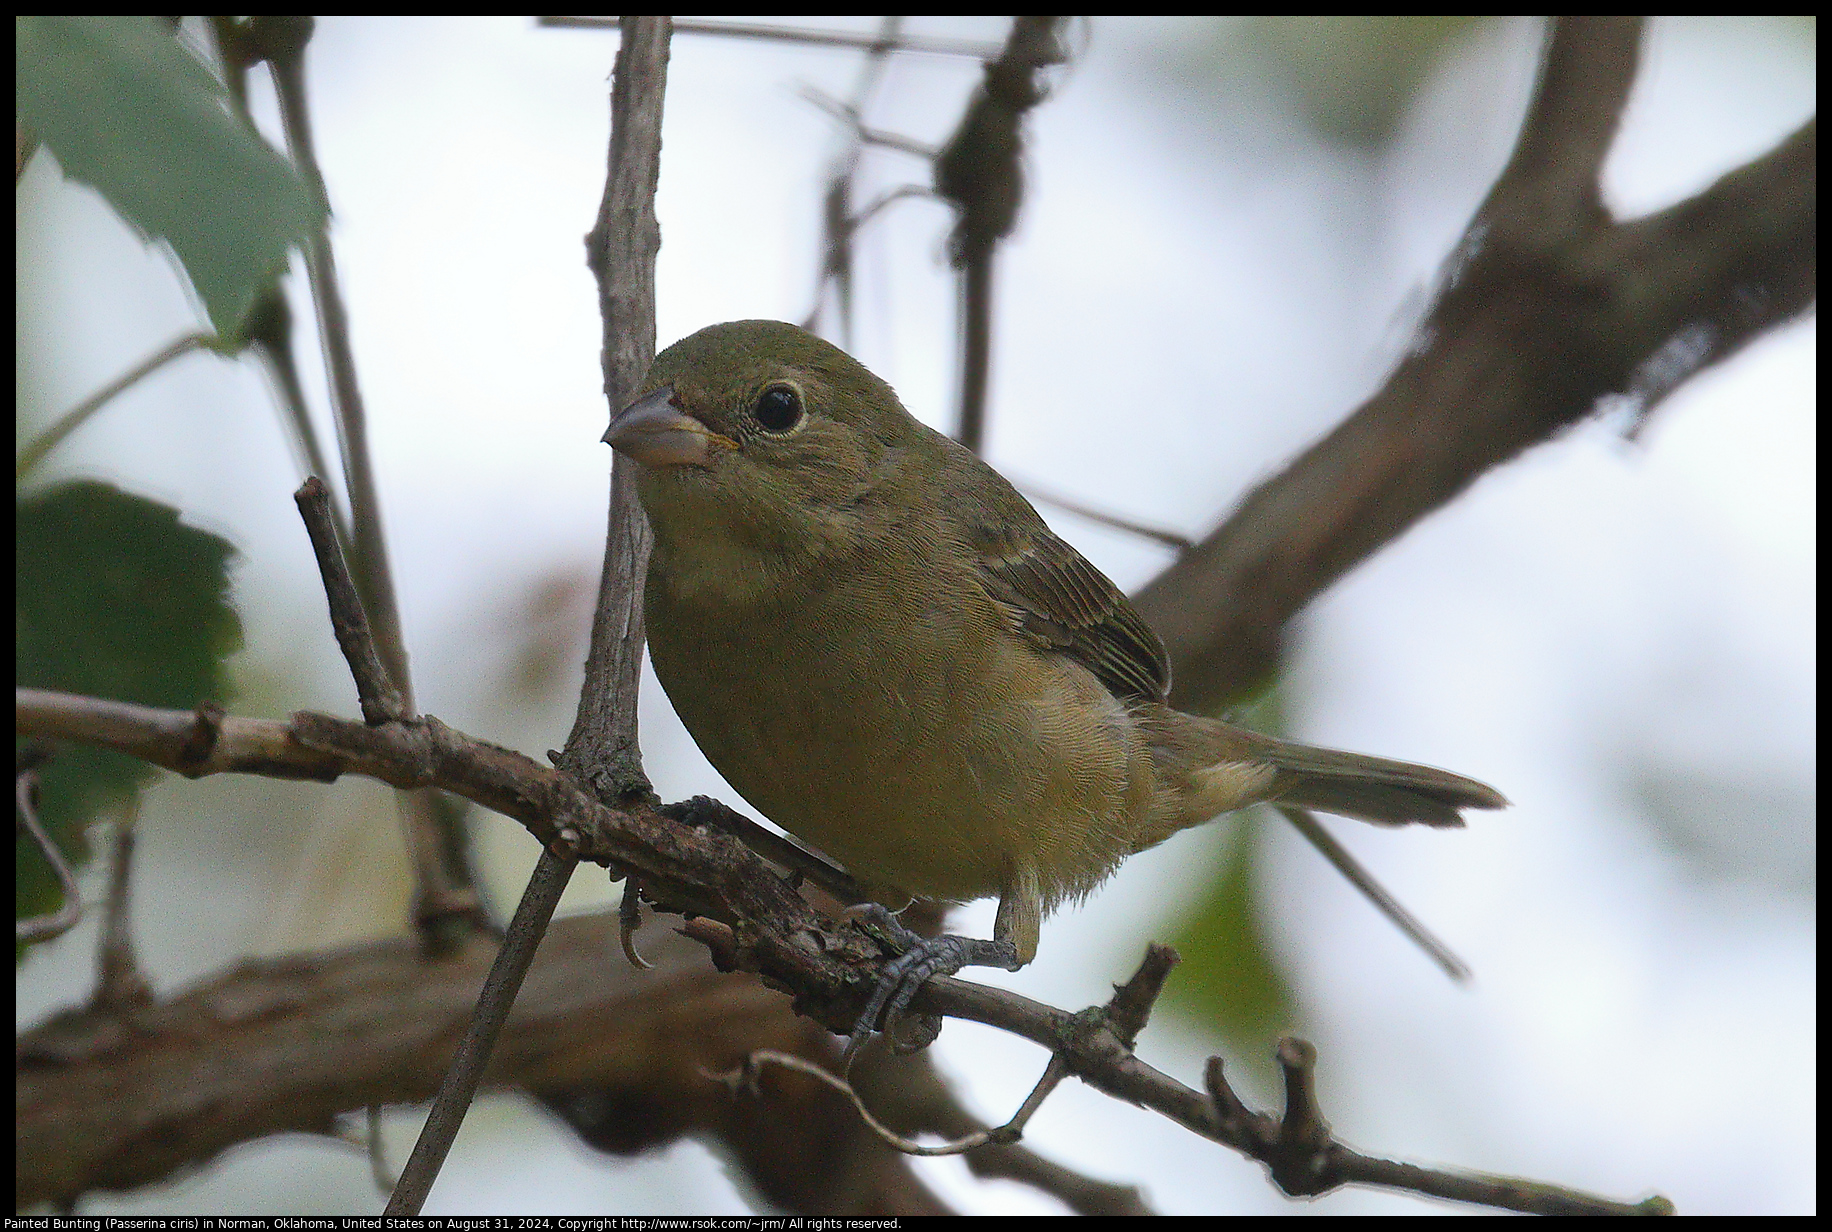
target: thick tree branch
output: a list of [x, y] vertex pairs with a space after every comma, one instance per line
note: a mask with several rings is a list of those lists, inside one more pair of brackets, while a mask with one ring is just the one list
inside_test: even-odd
[[[232, 1144], [284, 1132], [331, 1133], [339, 1116], [357, 1107], [424, 1103], [440, 1080], [489, 960], [488, 946], [475, 943], [448, 961], [428, 963], [407, 940], [392, 940], [325, 954], [243, 964], [159, 1005], [98, 1007], [67, 1013], [23, 1035], [17, 1046], [17, 1203], [66, 1203], [89, 1191], [135, 1189], [207, 1161]], [[708, 970], [700, 947], [675, 936], [657, 940], [658, 972], [637, 974], [617, 959], [611, 920], [602, 916], [570, 919], [552, 927], [487, 1072], [488, 1087], [532, 1090], [600, 1149], [626, 1155], [693, 1133], [707, 1133], [736, 1155], [774, 1203], [810, 1214], [947, 1213], [895, 1153], [860, 1131], [849, 1107], [803, 1080], [771, 1080], [767, 1100], [733, 1100], [703, 1072], [729, 1067], [758, 1045], [830, 1061], [832, 1037], [791, 1013], [784, 998], [752, 979]]]
[[[214, 766], [275, 767], [280, 777], [305, 777], [302, 768], [363, 773], [398, 786], [435, 785], [521, 821], [542, 843], [589, 861], [632, 872], [649, 889], [692, 916], [688, 930], [722, 969], [753, 972], [768, 985], [794, 994], [793, 1008], [838, 1034], [847, 1034], [874, 986], [887, 950], [856, 924], [825, 921], [792, 885], [735, 837], [711, 826], [685, 826], [639, 802], [622, 811], [601, 805], [568, 776], [511, 751], [463, 736], [431, 717], [374, 726], [301, 711], [290, 724], [224, 719], [211, 725], [202, 716], [18, 689], [16, 715], [20, 734], [82, 738], [130, 753], [155, 753], [160, 765], [184, 761], [192, 774], [209, 773]], [[916, 996], [911, 1012], [969, 1018], [1028, 1038], [1050, 1051], [1051, 1064], [1120, 1099], [1157, 1111], [1193, 1132], [1261, 1158], [1293, 1146], [1275, 1135], [1269, 1148], [1214, 1100], [1140, 1061], [1129, 1043], [1145, 1019], [1143, 1000], [1160, 984], [1167, 960], [1157, 956], [1113, 1010], [1071, 1014], [1012, 993], [949, 978], [932, 979]], [[1349, 1182], [1425, 1191], [1405, 1166], [1364, 1156], [1328, 1139], [1305, 1138], [1307, 1194]], [[1427, 1169], [1448, 1196], [1516, 1209], [1534, 1209], [1555, 1186]], [[1606, 1199], [1577, 1195], [1595, 1213], [1639, 1210]], [[194, 729], [214, 726], [216, 737], [199, 737]]]
[[1816, 127], [1812, 122], [1768, 154], [1659, 215], [1626, 223], [1612, 220], [1602, 206], [1596, 180], [1634, 74], [1638, 22], [1614, 17], [1561, 18], [1549, 40], [1544, 71], [1513, 157], [1474, 219], [1413, 348], [1378, 392], [1329, 435], [1247, 496], [1224, 524], [1144, 588], [1135, 602], [1166, 643], [1175, 667], [1175, 704], [1210, 712], [1250, 690], [1276, 667], [1286, 621], [1323, 589], [1485, 473], [1589, 414], [1608, 395], [1630, 395], [1649, 407], [1691, 374], [1812, 306], [1816, 283]]

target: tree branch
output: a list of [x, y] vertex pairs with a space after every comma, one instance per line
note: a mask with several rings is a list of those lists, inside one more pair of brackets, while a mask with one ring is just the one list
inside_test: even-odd
[[[404, 939], [320, 954], [246, 963], [158, 1005], [74, 1010], [24, 1034], [17, 1044], [17, 1203], [66, 1205], [85, 1192], [139, 1188], [206, 1161], [235, 1144], [283, 1132], [328, 1133], [350, 1108], [424, 1103], [438, 1084], [490, 958], [488, 946], [473, 943], [448, 961], [429, 963]], [[712, 972], [698, 946], [673, 935], [657, 940], [658, 972], [636, 973], [618, 961], [606, 916], [571, 918], [551, 928], [485, 1077], [488, 1088], [532, 1090], [599, 1149], [625, 1156], [692, 1132], [709, 1134], [739, 1158], [773, 1202], [811, 1213], [946, 1212], [897, 1155], [860, 1132], [849, 1107], [802, 1082], [770, 1082], [768, 1103], [732, 1100], [700, 1071], [729, 1067], [760, 1044], [812, 1058], [831, 1058], [831, 1039], [756, 980]]]
[[[351, 514], [349, 567], [379, 656], [405, 713], [415, 709], [415, 692], [391, 566], [372, 451], [367, 436], [367, 409], [354, 357], [353, 333], [337, 272], [328, 216], [308, 239], [304, 251], [305, 267], [319, 326], [319, 336]], [[408, 794], [395, 797], [414, 873], [413, 917], [429, 950], [441, 950], [480, 925], [482, 910], [469, 869], [461, 859], [448, 858], [466, 849], [456, 818], [441, 811], [431, 797]], [[239, 58], [253, 55], [269, 63], [287, 149], [299, 173], [328, 208], [329, 196], [317, 156], [304, 65], [306, 50], [315, 30], [315, 18], [296, 15], [256, 15], [234, 30]]]
[[961, 271], [962, 385], [956, 439], [978, 454], [982, 446], [991, 347], [993, 272], [997, 247], [1013, 230], [1023, 197], [1023, 125], [1026, 114], [1046, 96], [1041, 71], [1067, 59], [1057, 35], [1060, 15], [1017, 15], [999, 58], [984, 65], [984, 80], [970, 100], [959, 126], [934, 158], [934, 191], [956, 209], [956, 223], [950, 242], [952, 263]]
[[[606, 187], [595, 228], [587, 240], [588, 263], [598, 279], [603, 326], [603, 366], [613, 414], [629, 398], [653, 358], [655, 341], [654, 262], [660, 239], [653, 202], [659, 174], [660, 130], [670, 39], [670, 18], [646, 15], [626, 21], [613, 72], [612, 127]], [[590, 785], [605, 803], [654, 798], [641, 765], [635, 725], [642, 647], [642, 585], [651, 540], [627, 460], [619, 456], [613, 474], [607, 551], [578, 721], [565, 754], [555, 760], [578, 782]], [[414, 1150], [388, 1201], [385, 1215], [417, 1215], [459, 1129], [500, 1031], [576, 864], [576, 855], [565, 842], [543, 848]], [[637, 923], [637, 881], [629, 879], [624, 949], [640, 965], [627, 932]]]
[[1515, 152], [1447, 266], [1442, 288], [1413, 348], [1380, 390], [1336, 429], [1247, 496], [1225, 523], [1134, 596], [1140, 611], [1164, 639], [1176, 670], [1174, 704], [1210, 712], [1248, 692], [1275, 668], [1287, 621], [1322, 590], [1485, 473], [1583, 418], [1610, 394], [1629, 394], [1650, 407], [1686, 377], [1812, 305], [1816, 282], [1815, 124], [1690, 200], [1649, 218], [1617, 223], [1602, 208], [1596, 178], [1634, 74], [1638, 22], [1613, 16], [1559, 19], [1548, 42], [1545, 66]]
[[[609, 413], [612, 417], [631, 401], [654, 356], [656, 339], [654, 273], [661, 235], [653, 204], [659, 179], [662, 112], [671, 30], [669, 17], [632, 17], [625, 19], [614, 77], [609, 170], [596, 224], [586, 238], [587, 262], [597, 280], [603, 328], [601, 361]], [[575, 725], [557, 764], [591, 787], [602, 801], [614, 804], [629, 794], [654, 799], [642, 767], [635, 724], [643, 640], [643, 589], [652, 534], [635, 492], [633, 461], [615, 454], [605, 561]]]
[[381, 659], [339, 541], [331, 510], [328, 491], [319, 476], [310, 475], [295, 493], [295, 500], [307, 529], [327, 597], [333, 631], [357, 687], [360, 704], [367, 722], [378, 723], [405, 718], [408, 712], [403, 695], [393, 683]]
[[[366, 774], [397, 786], [438, 786], [522, 822], [544, 844], [608, 867], [626, 869], [691, 916], [688, 932], [707, 946], [719, 968], [756, 973], [767, 984], [794, 994], [793, 1008], [838, 1034], [848, 1033], [890, 955], [856, 924], [825, 921], [792, 885], [735, 837], [711, 826], [683, 826], [639, 801], [622, 810], [601, 805], [568, 776], [511, 751], [472, 739], [429, 717], [374, 726], [301, 711], [290, 722], [221, 719], [211, 725], [202, 717], [21, 688], [15, 708], [19, 733], [83, 739], [154, 759], [195, 776], [229, 764], [282, 777], [306, 777], [305, 769]], [[1115, 1097], [1158, 1112], [1193, 1132], [1260, 1158], [1289, 1156], [1293, 1143], [1274, 1134], [1267, 1144], [1249, 1120], [1139, 1060], [1130, 1047], [1168, 963], [1168, 951], [1155, 951], [1147, 967], [1112, 1009], [1069, 1014], [1015, 994], [949, 978], [932, 979], [915, 996], [911, 1012], [967, 1018], [1017, 1034], [1048, 1049], [1054, 1065]], [[1423, 1191], [1424, 1176], [1450, 1196], [1518, 1210], [1564, 1190], [1531, 1182], [1421, 1169], [1363, 1156], [1324, 1136], [1306, 1135], [1303, 1171], [1310, 1193], [1352, 1182]], [[1577, 1195], [1592, 1214], [1638, 1210], [1610, 1200]], [[215, 731], [214, 739], [195, 735], [198, 727]]]

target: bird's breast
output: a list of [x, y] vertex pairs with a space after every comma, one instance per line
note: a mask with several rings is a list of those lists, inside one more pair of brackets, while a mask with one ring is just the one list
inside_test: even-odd
[[1044, 656], [1012, 636], [983, 590], [932, 579], [923, 586], [897, 586], [856, 569], [798, 588], [793, 600], [737, 604], [688, 595], [652, 576], [646, 599], [652, 661], [675, 709], [709, 760], [744, 797], [773, 821], [871, 881], [931, 897], [967, 900], [999, 892], [1015, 861], [1042, 850], [1068, 873], [1054, 897], [1084, 889], [1118, 858], [1105, 854], [1139, 805], [1144, 759], [1127, 715], [1087, 672]]

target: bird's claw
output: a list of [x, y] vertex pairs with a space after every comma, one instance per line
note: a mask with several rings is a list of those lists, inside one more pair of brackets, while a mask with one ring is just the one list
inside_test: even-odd
[[[895, 940], [907, 948], [883, 967], [868, 1004], [855, 1023], [842, 1060], [847, 1067], [880, 1024], [889, 1033], [922, 986], [936, 976], [951, 976], [967, 966], [992, 966], [1014, 971], [1019, 966], [1015, 945], [1009, 940], [984, 940], [948, 935], [925, 939], [911, 932], [881, 907], [881, 914], [869, 912], [880, 924], [889, 923]], [[931, 1042], [939, 1030], [939, 1023], [922, 1038], [898, 1046], [900, 1051], [915, 1051]]]

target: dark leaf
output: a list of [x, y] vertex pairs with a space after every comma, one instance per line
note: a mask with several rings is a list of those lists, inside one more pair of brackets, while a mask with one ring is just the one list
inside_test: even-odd
[[[18, 502], [16, 532], [16, 664], [18, 685], [67, 691], [161, 707], [190, 708], [205, 700], [227, 701], [226, 657], [240, 647], [241, 626], [229, 600], [228, 564], [234, 548], [219, 536], [180, 523], [177, 510], [98, 482], [81, 480], [24, 497]], [[81, 831], [103, 810], [122, 806], [157, 773], [144, 763], [109, 751], [78, 745], [59, 745], [41, 768], [41, 817], [53, 838], [75, 863], [87, 859]], [[50, 867], [24, 838], [16, 851], [18, 912], [21, 917], [56, 908], [60, 896]]]

